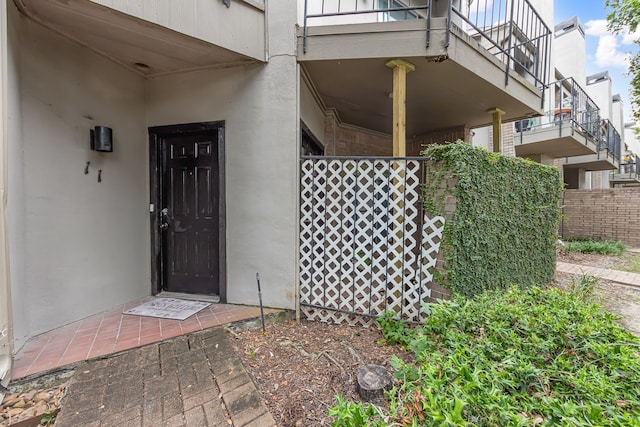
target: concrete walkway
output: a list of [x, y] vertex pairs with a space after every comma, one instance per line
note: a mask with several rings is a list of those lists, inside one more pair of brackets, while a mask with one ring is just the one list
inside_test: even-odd
[[83, 362], [77, 366], [56, 422], [56, 427], [79, 426], [91, 427], [108, 426], [197, 426], [271, 427], [277, 425], [263, 403], [260, 394], [231, 345], [228, 336], [222, 326], [182, 336], [101, 359], [96, 359]]
[[610, 269], [606, 269], [576, 264], [561, 262], [557, 262], [556, 269], [557, 271], [570, 274], [587, 275], [594, 276], [609, 281], [640, 288], [640, 274]]

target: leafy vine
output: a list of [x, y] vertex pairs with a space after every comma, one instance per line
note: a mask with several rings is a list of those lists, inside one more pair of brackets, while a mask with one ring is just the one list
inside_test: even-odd
[[447, 218], [441, 248], [444, 259], [444, 270], [434, 273], [434, 278], [457, 294], [474, 296], [486, 290], [505, 289], [512, 285], [524, 288], [549, 282], [555, 270], [557, 229], [561, 215], [559, 203], [562, 190], [562, 184], [558, 169], [528, 160], [504, 156], [458, 141], [454, 144], [428, 146], [422, 155], [432, 159], [424, 188], [424, 206], [429, 215], [443, 215]]

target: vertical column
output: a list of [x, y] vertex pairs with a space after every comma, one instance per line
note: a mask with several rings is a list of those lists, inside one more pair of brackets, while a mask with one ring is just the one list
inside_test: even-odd
[[[386, 302], [386, 309], [393, 311], [398, 315], [402, 316], [404, 305], [404, 286], [405, 268], [404, 249], [406, 225], [404, 220], [405, 206], [406, 162], [402, 160], [392, 162], [389, 172], [391, 179], [389, 207], [388, 238], [387, 268], [388, 280], [393, 287], [387, 291]], [[387, 66], [393, 69], [393, 157], [406, 157], [406, 73], [416, 70], [414, 65], [402, 59], [394, 59], [387, 62]]]
[[400, 59], [392, 59], [385, 64], [393, 70], [393, 157], [406, 157], [406, 73], [415, 70], [415, 66], [407, 61]]
[[502, 117], [505, 113], [504, 111], [498, 108], [494, 108], [487, 111], [488, 113], [492, 114], [493, 140], [493, 152], [498, 153], [502, 153]]
[[[7, 2], [3, 1], [0, 5], [0, 384], [7, 387], [11, 377], [13, 343], [10, 288], [9, 261], [6, 218], [7, 194], [7, 157], [8, 153], [7, 140], [8, 142], [7, 81], [8, 19]], [[0, 399], [4, 396], [0, 392]]]

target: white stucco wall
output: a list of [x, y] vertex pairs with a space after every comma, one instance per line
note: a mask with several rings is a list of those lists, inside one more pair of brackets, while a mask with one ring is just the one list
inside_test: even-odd
[[490, 138], [491, 125], [479, 128], [474, 128], [472, 131], [472, 145], [475, 147], [482, 147], [488, 150], [492, 151], [492, 141]]
[[298, 217], [297, 200], [299, 141], [298, 80], [298, 68], [295, 57], [295, 23], [296, 10], [283, 2], [268, 2], [267, 7], [267, 20], [269, 24], [269, 62], [265, 65], [255, 65], [215, 70], [203, 70], [156, 77], [148, 80], [148, 126], [155, 126], [207, 121], [225, 120], [226, 193], [227, 299], [229, 303], [258, 304], [258, 298], [255, 275], [260, 272], [263, 302], [266, 306], [294, 309], [296, 300]]
[[610, 119], [616, 129], [620, 135], [622, 140], [623, 144], [621, 148], [624, 152], [624, 144], [625, 140], [624, 129], [624, 106], [623, 101], [619, 99], [612, 103], [612, 111]]
[[600, 115], [602, 119], [611, 119], [612, 91], [612, 84], [610, 78], [607, 78], [600, 81], [587, 85], [585, 89], [587, 94], [589, 95], [600, 109]]
[[554, 41], [553, 55], [556, 69], [566, 78], [572, 77], [583, 89], [586, 85], [586, 59], [585, 36], [577, 27], [555, 38]]
[[630, 150], [635, 154], [640, 155], [640, 139], [637, 135], [635, 131], [640, 127], [640, 124], [636, 123], [629, 123], [624, 127], [625, 141], [629, 150]]
[[[17, 233], [24, 229], [24, 248], [20, 247], [21, 235], [12, 235], [12, 263], [18, 267], [13, 278], [14, 304], [22, 310], [22, 317], [16, 319], [16, 327], [20, 332], [19, 339], [52, 329], [150, 293], [148, 218], [148, 157], [144, 107], [144, 81], [140, 76], [34, 23], [21, 18], [19, 79], [21, 112], [21, 133], [14, 128], [12, 176], [16, 194], [25, 193], [24, 206], [18, 198], [10, 219]], [[99, 153], [89, 150], [89, 129], [96, 125], [113, 127], [114, 153]], [[87, 160], [91, 162], [88, 176], [83, 173]], [[98, 169], [102, 169], [102, 183], [97, 182]], [[20, 273], [24, 264], [27, 274]], [[24, 220], [18, 217], [24, 209]]]

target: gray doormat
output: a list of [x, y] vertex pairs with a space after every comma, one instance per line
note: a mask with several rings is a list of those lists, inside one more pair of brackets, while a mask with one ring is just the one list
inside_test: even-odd
[[212, 304], [209, 302], [193, 301], [169, 298], [155, 298], [131, 309], [123, 311], [124, 314], [179, 320], [184, 320]]

